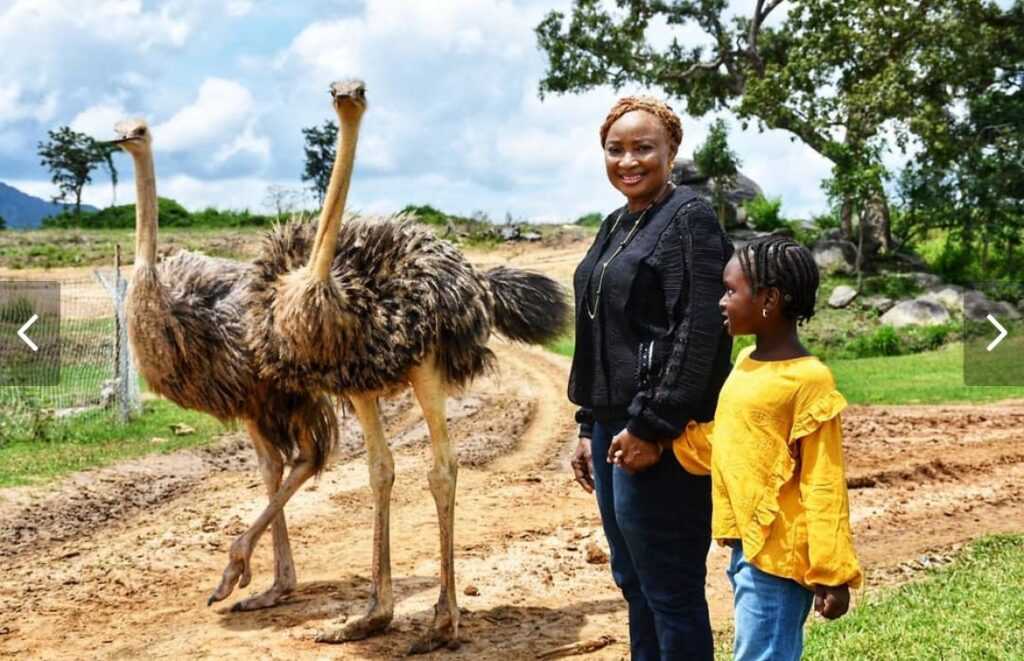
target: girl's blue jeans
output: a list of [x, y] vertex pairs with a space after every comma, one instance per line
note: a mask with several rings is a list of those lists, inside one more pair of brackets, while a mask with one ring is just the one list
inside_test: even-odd
[[631, 657], [635, 661], [713, 660], [712, 636], [705, 592], [706, 560], [710, 545], [710, 478], [690, 475], [680, 465], [671, 451], [664, 452], [659, 463], [647, 470], [632, 476], [606, 461], [607, 450], [613, 437], [626, 426], [625, 420], [607, 424], [595, 423], [591, 442], [596, 496], [611, 554], [612, 576], [628, 602]]
[[799, 661], [803, 645], [803, 627], [813, 602], [813, 593], [793, 580], [782, 578], [763, 572], [746, 561], [740, 544], [736, 543], [733, 547], [730, 565], [727, 572], [734, 594], [735, 627], [734, 660], [739, 661]]

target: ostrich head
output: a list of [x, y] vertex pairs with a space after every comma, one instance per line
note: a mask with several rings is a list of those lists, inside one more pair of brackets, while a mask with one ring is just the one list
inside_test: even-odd
[[113, 128], [118, 137], [112, 142], [131, 154], [135, 154], [150, 148], [151, 144], [151, 135], [147, 123], [142, 119], [127, 119], [117, 122]]
[[342, 124], [358, 121], [366, 110], [367, 104], [365, 83], [357, 78], [332, 82], [330, 86], [330, 92], [335, 110]]

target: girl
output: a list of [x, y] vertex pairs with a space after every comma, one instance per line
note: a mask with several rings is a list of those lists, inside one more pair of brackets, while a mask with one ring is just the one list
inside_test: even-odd
[[[672, 447], [681, 464], [691, 473], [712, 475], [712, 537], [733, 550], [728, 574], [735, 592], [735, 659], [799, 659], [802, 649], [802, 628], [813, 602], [816, 611], [830, 620], [845, 614], [849, 605], [849, 589], [861, 586], [862, 575], [852, 544], [842, 450], [840, 413], [847, 405], [827, 367], [807, 351], [798, 338], [797, 326], [813, 316], [819, 274], [811, 252], [791, 239], [772, 235], [744, 246], [728, 261], [723, 276], [725, 292], [719, 303], [729, 335], [756, 335], [756, 346], [742, 350], [720, 394], [713, 423], [691, 423]], [[615, 462], [617, 448], [611, 448], [610, 458]]]

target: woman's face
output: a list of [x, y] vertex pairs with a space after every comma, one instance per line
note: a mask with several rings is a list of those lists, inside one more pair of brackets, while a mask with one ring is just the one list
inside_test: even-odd
[[626, 196], [631, 212], [645, 207], [654, 200], [662, 190], [668, 180], [675, 154], [671, 149], [668, 134], [664, 126], [653, 114], [640, 110], [635, 110], [626, 113], [609, 127], [604, 146], [606, 170], [608, 178], [612, 185]]

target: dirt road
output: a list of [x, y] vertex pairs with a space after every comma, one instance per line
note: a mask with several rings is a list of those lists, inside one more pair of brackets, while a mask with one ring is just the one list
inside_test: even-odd
[[[357, 425], [352, 415], [343, 420], [343, 443], [335, 462], [319, 481], [300, 491], [286, 508], [300, 584], [288, 604], [251, 614], [227, 612], [234, 600], [268, 587], [273, 575], [268, 535], [254, 554], [253, 585], [210, 609], [204, 605], [226, 562], [228, 546], [265, 504], [263, 488], [244, 437], [237, 433], [214, 448], [140, 460], [82, 474], [53, 487], [0, 491], [0, 655], [21, 658], [394, 658], [429, 624], [437, 591], [438, 544], [434, 505], [426, 484], [428, 461], [426, 429], [407, 395], [386, 404], [386, 429], [395, 449], [397, 477], [392, 508], [392, 550], [397, 616], [388, 634], [343, 646], [319, 646], [311, 640], [316, 630], [363, 612], [369, 588], [371, 500]], [[438, 659], [526, 659], [563, 644], [611, 635], [618, 641], [585, 658], [618, 659], [627, 655], [626, 611], [605, 564], [587, 562], [596, 549], [605, 549], [594, 502], [571, 482], [566, 459], [574, 443], [571, 408], [564, 398], [568, 359], [495, 340], [501, 374], [481, 380], [467, 393], [450, 401], [450, 422], [461, 460], [456, 513], [456, 565], [464, 644], [459, 651], [434, 653]], [[844, 417], [852, 514], [858, 551], [872, 585], [904, 580], [919, 567], [941, 562], [951, 549], [986, 532], [1024, 530], [1024, 401], [981, 406], [852, 407]], [[725, 552], [711, 548], [707, 592], [716, 630], [729, 625], [731, 599], [724, 573]], [[500, 255], [492, 259], [534, 266], [567, 281], [580, 249]]]

